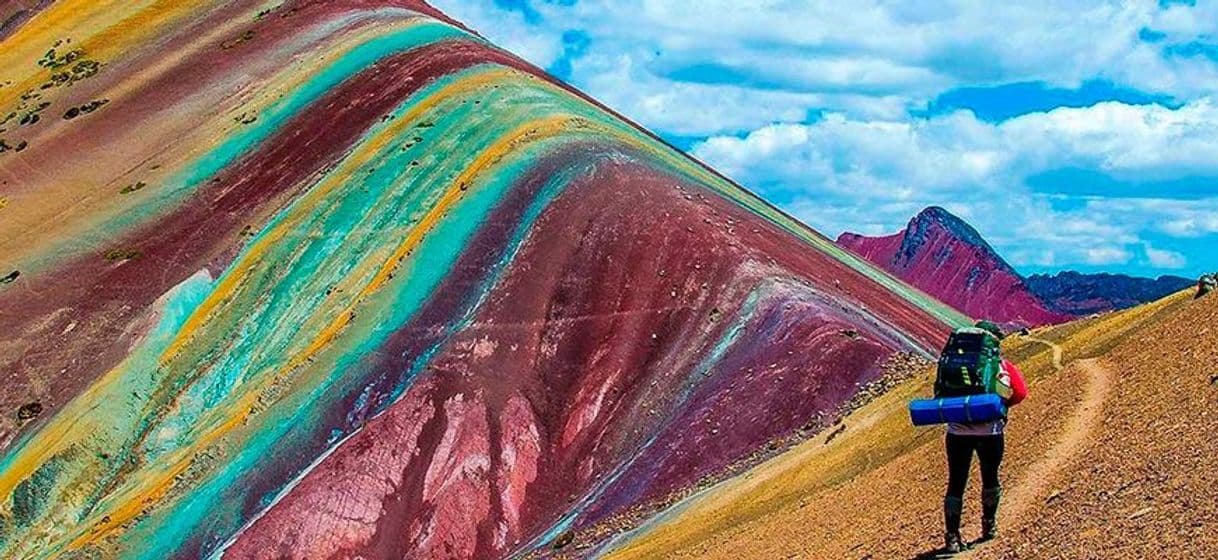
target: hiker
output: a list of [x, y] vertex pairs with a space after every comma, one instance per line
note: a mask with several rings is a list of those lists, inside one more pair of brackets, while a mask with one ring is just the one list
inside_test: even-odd
[[[982, 541], [992, 540], [997, 534], [997, 515], [1001, 494], [999, 470], [1004, 450], [1004, 432], [1006, 421], [1005, 417], [981, 423], [949, 423], [945, 443], [948, 467], [948, 479], [944, 505], [945, 533], [945, 551], [951, 553], [964, 551], [967, 547], [960, 533], [961, 518], [963, 511], [963, 498], [974, 452], [978, 455], [982, 479]], [[993, 339], [987, 344], [1001, 361], [994, 392], [1001, 396], [1007, 407], [1014, 406], [1026, 398], [1026, 385], [1021, 373], [1015, 365], [1000, 356], [999, 342], [1004, 336], [1000, 326], [988, 321], [979, 321], [971, 331], [979, 330]], [[950, 339], [944, 354], [953, 349]]]
[[1201, 276], [1198, 282], [1195, 298], [1200, 298], [1215, 290], [1218, 286], [1218, 273], [1214, 274], [1206, 274]]

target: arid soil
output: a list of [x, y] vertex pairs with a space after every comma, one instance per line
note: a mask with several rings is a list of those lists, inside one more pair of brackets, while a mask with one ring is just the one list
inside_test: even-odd
[[[1031, 398], [1012, 412], [1003, 471], [1006, 492], [999, 539], [966, 555], [975, 558], [1218, 558], [1218, 438], [1218, 297], [1194, 301], [1182, 293], [1151, 305], [1036, 332], [1034, 337], [1015, 338], [1008, 345], [1006, 354], [1021, 364], [1031, 383]], [[915, 429], [908, 424], [903, 405], [915, 395], [928, 393], [929, 374], [897, 388], [845, 419], [846, 430], [829, 443], [821, 436], [688, 502], [610, 554], [610, 558], [917, 558], [941, 546], [941, 505], [945, 468], [941, 428]], [[975, 477], [966, 500], [966, 538], [978, 535], [979, 497]], [[1053, 344], [1063, 350], [1061, 368], [1054, 367]]]

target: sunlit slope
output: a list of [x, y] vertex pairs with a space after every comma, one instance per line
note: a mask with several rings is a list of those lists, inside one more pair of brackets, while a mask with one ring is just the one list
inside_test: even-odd
[[[1206, 557], [1218, 550], [1212, 531], [1216, 517], [1213, 471], [1204, 465], [1218, 450], [1209, 435], [1217, 428], [1211, 405], [1216, 391], [1210, 365], [1218, 355], [1218, 332], [1206, 327], [1218, 319], [1218, 300], [1191, 300], [1191, 293], [1181, 293], [1149, 305], [1043, 330], [1008, 341], [1006, 352], [1029, 374], [1031, 398], [1012, 412], [1004, 470], [1003, 537], [978, 551], [976, 557], [1009, 558], [1024, 557], [1181, 558]], [[945, 469], [941, 428], [917, 429], [910, 427], [905, 406], [910, 398], [930, 393], [930, 373], [894, 390], [844, 420], [845, 430], [826, 443], [826, 434], [699, 495], [603, 550], [607, 558], [910, 558], [941, 546], [941, 504]], [[977, 536], [977, 482], [972, 482], [966, 508], [966, 534]], [[1060, 347], [1062, 368], [1054, 367], [1052, 345]]]
[[0, 557], [32, 558], [70, 555], [129, 558], [402, 556], [488, 558], [540, 549], [629, 508], [663, 499], [842, 405], [895, 352], [927, 352], [963, 317], [864, 263], [720, 176], [419, 2], [343, 0], [323, 2], [55, 2], [7, 33], [0, 50], [0, 300], [0, 369], [6, 377], [0, 397]]

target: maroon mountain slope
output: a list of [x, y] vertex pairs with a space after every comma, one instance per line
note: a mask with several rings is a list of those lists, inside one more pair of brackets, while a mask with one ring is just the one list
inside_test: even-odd
[[887, 270], [893, 274], [972, 317], [988, 319], [1010, 325], [1030, 326], [1062, 322], [1071, 319], [1070, 315], [1050, 310], [1046, 304], [1030, 290], [1022, 277], [969, 225], [943, 208], [930, 207], [915, 217], [905, 230], [889, 236], [869, 237], [845, 232], [836, 240], [839, 244]]

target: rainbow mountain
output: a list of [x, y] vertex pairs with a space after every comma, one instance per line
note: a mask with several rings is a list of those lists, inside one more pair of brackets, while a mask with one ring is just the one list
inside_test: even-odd
[[781, 438], [825, 426], [898, 353], [928, 354], [965, 317], [865, 262], [632, 123], [501, 49], [419, 0], [158, 1], [0, 2], [0, 302], [0, 412], [0, 558], [496, 558], [591, 553], [620, 522], [720, 474]]

